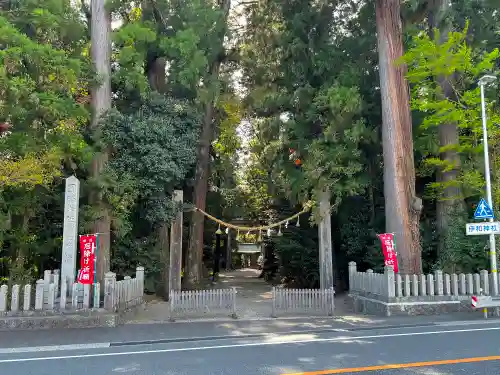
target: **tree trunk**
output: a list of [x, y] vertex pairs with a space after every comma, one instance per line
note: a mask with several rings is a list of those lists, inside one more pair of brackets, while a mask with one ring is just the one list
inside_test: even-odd
[[[97, 87], [92, 88], [91, 103], [93, 112], [92, 127], [94, 134], [99, 134], [99, 122], [102, 115], [111, 108], [111, 67], [110, 63], [111, 47], [110, 35], [111, 29], [111, 18], [109, 12], [105, 9], [105, 0], [92, 0], [91, 7], [92, 11], [91, 24], [91, 50], [92, 60], [97, 73], [101, 81], [101, 85]], [[93, 231], [99, 234], [99, 247], [97, 257], [97, 269], [96, 271], [97, 281], [104, 285], [104, 274], [110, 270], [110, 216], [106, 205], [102, 198], [102, 194], [98, 191], [94, 191], [90, 198], [92, 206], [97, 212], [98, 216], [93, 225]], [[105, 165], [108, 160], [108, 153], [105, 145], [99, 145], [101, 149], [97, 150], [92, 164], [91, 171], [92, 177], [96, 180], [98, 180]]]
[[[162, 270], [160, 275], [161, 279], [157, 288], [156, 293], [168, 300], [170, 289], [170, 254], [169, 231], [169, 223], [163, 221], [158, 227], [157, 233], [158, 247], [157, 252], [159, 250]], [[164, 57], [148, 56], [146, 63], [146, 73], [151, 89], [162, 94], [166, 92], [166, 75], [165, 71], [166, 65], [166, 61]]]
[[159, 253], [161, 271], [160, 274], [161, 279], [156, 288], [156, 294], [168, 300], [169, 296], [170, 286], [169, 282], [170, 270], [170, 254], [169, 231], [169, 227], [167, 223], [164, 222], [159, 225], [157, 233], [158, 237], [158, 248], [157, 250]]
[[[437, 180], [444, 188], [442, 192], [442, 196], [437, 198], [436, 209], [437, 228], [439, 237], [438, 248], [438, 259], [445, 263], [447, 259], [447, 253], [446, 242], [448, 235], [448, 227], [452, 220], [453, 213], [457, 210], [464, 209], [464, 203], [460, 186], [452, 183], [458, 178], [460, 163], [460, 157], [458, 151], [449, 147], [459, 145], [459, 132], [456, 123], [444, 123], [439, 125], [438, 129], [439, 145], [446, 150], [440, 153], [441, 160], [445, 161], [447, 166], [454, 165], [454, 168], [445, 170], [441, 169], [437, 171]], [[451, 29], [451, 23], [447, 20], [449, 11], [449, 3], [444, 0], [440, 0], [439, 2], [429, 15], [429, 33], [431, 38], [435, 38], [434, 29], [440, 29], [440, 38], [439, 42], [442, 44], [447, 42], [449, 33]], [[441, 89], [441, 99], [457, 100], [456, 99], [451, 83], [454, 77], [438, 77], [437, 80]]]
[[[209, 70], [209, 81], [214, 89], [210, 98], [205, 105], [205, 111], [202, 124], [202, 129], [198, 148], [197, 161], [194, 180], [195, 185], [193, 199], [194, 206], [202, 210], [206, 209], [206, 198], [208, 185], [210, 150], [210, 145], [214, 134], [213, 119], [215, 110], [216, 98], [218, 93], [217, 84], [219, 77], [219, 73], [222, 61], [217, 57], [210, 65]], [[193, 211], [191, 217], [189, 234], [190, 233], [186, 264], [186, 271], [184, 280], [186, 288], [193, 288], [201, 281], [202, 273], [203, 242], [204, 226], [204, 217], [199, 211]], [[230, 6], [230, 0], [221, 0], [220, 7], [224, 14], [222, 22], [226, 25], [222, 30], [219, 36], [220, 50], [222, 51], [223, 47], [223, 43], [227, 28], [227, 22]]]
[[[214, 100], [211, 100], [206, 106], [205, 112], [202, 125], [202, 129], [198, 151], [194, 182], [195, 182], [193, 200], [194, 206], [202, 210], [206, 209], [206, 198], [208, 186], [209, 160], [209, 149], [213, 134], [213, 125], [212, 125], [214, 110]], [[190, 233], [187, 258], [186, 261], [186, 275], [185, 279], [186, 287], [191, 288], [195, 287], [200, 281], [202, 276], [203, 236], [204, 232], [204, 215], [197, 211], [192, 211], [189, 232]], [[214, 63], [212, 67], [212, 77], [218, 77], [220, 63]]]
[[406, 68], [397, 64], [396, 60], [402, 56], [404, 51], [402, 37], [402, 23], [400, 13], [400, 0], [376, 0], [376, 19], [379, 62], [380, 85], [382, 101], [382, 131], [384, 170], [384, 190], [385, 202], [386, 230], [396, 235], [400, 273], [406, 274], [421, 273], [422, 269], [419, 224], [422, 202], [416, 195], [415, 188], [415, 175], [411, 117], [409, 103], [409, 91], [407, 82], [405, 78]]
[[[441, 160], [446, 161], [446, 165], [454, 165], [454, 168], [445, 170], [441, 169], [437, 172], [437, 180], [443, 187], [442, 196], [437, 198], [436, 207], [437, 228], [439, 237], [438, 250], [438, 259], [445, 261], [447, 252], [446, 243], [448, 235], [449, 224], [452, 222], [454, 212], [464, 208], [463, 203], [461, 187], [455, 183], [459, 173], [460, 161], [460, 157], [457, 151], [448, 147], [459, 144], [459, 135], [456, 123], [444, 123], [439, 125], [438, 129], [440, 148], [446, 148], [445, 151], [440, 153]], [[445, 98], [451, 98], [453, 94], [451, 87], [448, 81], [443, 78], [438, 80]]]
[[154, 60], [147, 64], [146, 69], [149, 83], [152, 89], [157, 91], [161, 93], [165, 93], [166, 89], [166, 75], [165, 71], [166, 67], [166, 61], [164, 57], [158, 57], [153, 59]]

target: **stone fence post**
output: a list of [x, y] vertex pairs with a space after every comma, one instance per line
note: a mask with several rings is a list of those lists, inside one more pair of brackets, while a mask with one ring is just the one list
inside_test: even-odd
[[353, 291], [357, 290], [358, 285], [357, 284], [355, 278], [357, 270], [357, 267], [356, 262], [351, 261], [351, 262], [348, 263], [349, 285], [349, 290]]
[[115, 304], [116, 278], [116, 274], [112, 272], [105, 272], [104, 289], [104, 309], [110, 311], [114, 311]]
[[145, 270], [143, 266], [138, 266], [136, 269], [136, 279], [140, 281], [138, 281], [139, 285], [139, 290], [138, 292], [139, 296], [139, 300], [142, 302], [144, 294], [144, 284]]
[[435, 293], [439, 296], [443, 296], [444, 294], [444, 278], [442, 270], [436, 270], [434, 274], [435, 283], [436, 283]]
[[395, 297], [395, 275], [393, 266], [388, 265], [390, 266], [385, 266], [384, 269], [385, 287], [386, 297], [391, 298]]
[[483, 294], [487, 295], [491, 295], [490, 291], [489, 280], [489, 274], [487, 270], [482, 270], [480, 271], [481, 279], [481, 287], [483, 290]]

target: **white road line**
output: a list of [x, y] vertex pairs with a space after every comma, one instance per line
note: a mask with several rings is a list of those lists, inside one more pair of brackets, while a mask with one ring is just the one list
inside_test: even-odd
[[459, 321], [444, 322], [440, 322], [434, 323], [438, 326], [454, 326], [475, 325], [481, 325], [498, 324], [500, 323], [499, 319], [490, 319], [486, 320], [468, 321], [467, 320]]
[[71, 350], [94, 349], [99, 349], [106, 348], [110, 347], [110, 343], [94, 343], [90, 344], [81, 344], [59, 345], [40, 346], [34, 347], [28, 347], [6, 348], [0, 348], [0, 354], [26, 353], [33, 352], [57, 351], [66, 350], [66, 351]]
[[500, 330], [500, 327], [490, 327], [486, 328], [468, 329], [440, 331], [418, 332], [398, 333], [377, 335], [338, 337], [326, 339], [310, 339], [290, 341], [281, 341], [234, 344], [183, 348], [159, 349], [123, 352], [101, 353], [74, 355], [57, 356], [47, 357], [22, 358], [10, 359], [0, 359], [0, 363], [14, 363], [53, 360], [93, 358], [102, 357], [125, 356], [143, 354], [182, 352], [218, 349], [226, 349], [265, 346], [278, 345], [284, 345], [310, 343], [347, 342], [352, 342], [357, 340], [385, 338], [409, 336], [431, 335], [435, 335], [451, 333], [458, 333], [486, 331]]

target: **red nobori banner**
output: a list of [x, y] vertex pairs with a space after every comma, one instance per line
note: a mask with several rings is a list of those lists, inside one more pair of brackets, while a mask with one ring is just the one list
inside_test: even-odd
[[391, 265], [394, 269], [394, 272], [398, 273], [398, 264], [397, 255], [395, 247], [394, 234], [390, 233], [385, 233], [383, 234], [379, 234], [378, 236], [381, 241], [382, 249], [384, 257], [384, 262], [385, 266]]
[[81, 235], [80, 238], [80, 242], [81, 268], [78, 273], [77, 282], [84, 284], [92, 284], [94, 277], [94, 267], [96, 247], [97, 238], [96, 235]]

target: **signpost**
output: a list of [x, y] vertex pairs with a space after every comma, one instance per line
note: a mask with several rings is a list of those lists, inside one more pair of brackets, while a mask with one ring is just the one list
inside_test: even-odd
[[475, 211], [474, 215], [474, 219], [494, 219], [494, 216], [493, 211], [489, 204], [486, 202], [484, 198], [482, 198], [479, 203]]
[[[474, 213], [474, 219], [490, 220], [488, 222], [470, 223], [466, 223], [466, 235], [489, 235], [490, 239], [490, 250], [489, 252], [491, 265], [492, 289], [492, 295], [496, 296], [498, 292], [496, 260], [495, 241], [495, 235], [500, 234], [500, 222], [494, 222], [494, 214], [491, 205], [482, 197]], [[490, 203], [491, 201], [491, 191], [488, 192]]]
[[480, 223], [467, 223], [466, 226], [466, 235], [491, 235], [500, 234], [500, 222], [482, 222]]
[[[484, 161], [485, 173], [485, 179], [487, 202], [487, 206], [490, 208], [491, 216], [493, 216], [492, 206], [493, 207], [490, 166], [487, 127], [487, 120], [485, 94], [485, 86], [496, 81], [497, 77], [490, 75], [485, 75], [479, 79], [478, 85], [480, 86], [481, 102], [481, 106], [483, 138]], [[496, 247], [495, 238], [494, 234], [490, 234], [489, 238], [490, 246], [489, 251], [491, 272], [492, 276], [492, 295], [498, 295], [498, 281], [497, 270]], [[490, 217], [490, 222], [493, 222], [493, 217]]]

